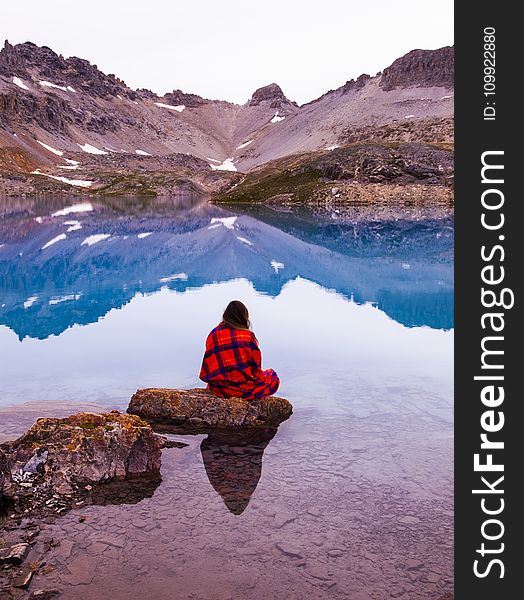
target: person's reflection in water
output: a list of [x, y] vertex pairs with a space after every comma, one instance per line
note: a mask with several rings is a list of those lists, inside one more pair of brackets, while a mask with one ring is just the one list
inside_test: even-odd
[[240, 515], [247, 507], [252, 495], [256, 488], [262, 472], [262, 462], [264, 450], [276, 433], [277, 429], [267, 429], [267, 430], [251, 433], [235, 434], [213, 433], [203, 440], [200, 447], [204, 464], [209, 481], [213, 487], [220, 495], [228, 509], [235, 515]]

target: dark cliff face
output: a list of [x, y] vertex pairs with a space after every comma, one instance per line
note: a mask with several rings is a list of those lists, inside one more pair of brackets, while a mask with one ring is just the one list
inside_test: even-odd
[[268, 102], [271, 108], [279, 108], [286, 105], [291, 105], [296, 106], [296, 103], [289, 101], [278, 84], [273, 83], [255, 90], [247, 106], [257, 106], [264, 102]]
[[0, 91], [0, 126], [7, 129], [10, 123], [34, 123], [48, 131], [65, 132], [68, 124], [81, 121], [76, 116], [69, 104], [63, 100], [54, 96], [37, 97], [31, 94], [12, 93], [8, 94]]
[[451, 45], [435, 50], [414, 50], [393, 62], [391, 66], [385, 69], [382, 74], [380, 85], [384, 90], [388, 91], [398, 88], [415, 86], [422, 87], [430, 87], [435, 86], [452, 87], [454, 83], [454, 49]]

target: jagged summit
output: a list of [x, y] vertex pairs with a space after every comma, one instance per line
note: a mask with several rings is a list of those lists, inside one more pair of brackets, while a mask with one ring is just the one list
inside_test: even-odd
[[36, 67], [48, 65], [49, 67], [62, 68], [63, 57], [59, 56], [51, 49], [45, 46], [40, 47], [31, 42], [27, 42], [15, 45], [11, 45], [8, 40], [5, 40], [4, 46], [0, 52], [0, 74], [6, 76], [17, 76], [21, 77], [28, 76], [28, 72], [32, 67]]
[[17, 77], [28, 79], [48, 80], [56, 86], [77, 88], [91, 95], [100, 96], [130, 95], [134, 97], [134, 92], [128, 88], [124, 81], [118, 78], [113, 74], [106, 75], [87, 60], [76, 57], [65, 58], [46, 46], [38, 46], [30, 41], [12, 46], [6, 39], [3, 48], [0, 52], [0, 75], [7, 77]]
[[271, 83], [256, 90], [248, 103], [248, 106], [257, 106], [264, 102], [270, 103], [270, 108], [279, 108], [283, 105], [290, 105], [297, 106], [296, 103], [290, 101], [285, 95], [279, 85], [275, 83]]
[[164, 99], [171, 105], [183, 105], [189, 108], [195, 108], [211, 102], [211, 100], [204, 99], [204, 98], [196, 94], [186, 93], [179, 89], [178, 89], [164, 95]]
[[451, 45], [435, 50], [426, 50], [416, 49], [399, 58], [383, 71], [380, 84], [384, 90], [389, 91], [398, 88], [403, 88], [415, 86], [422, 87], [452, 87], [454, 83], [454, 49]]
[[367, 74], [362, 74], [356, 79], [352, 79], [347, 81], [340, 89], [344, 94], [350, 91], [362, 89], [371, 78], [371, 76]]

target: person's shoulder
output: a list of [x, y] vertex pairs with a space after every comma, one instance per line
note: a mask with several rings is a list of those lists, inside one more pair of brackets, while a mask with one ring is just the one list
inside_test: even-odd
[[223, 325], [223, 323], [220, 323], [212, 329], [208, 335], [208, 337], [212, 336], [213, 335], [219, 331], [224, 328]]

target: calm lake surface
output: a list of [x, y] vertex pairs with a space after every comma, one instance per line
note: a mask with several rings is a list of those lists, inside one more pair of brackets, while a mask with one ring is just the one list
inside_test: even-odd
[[269, 208], [226, 209], [209, 204], [205, 199], [110, 199], [98, 201], [5, 199], [0, 201], [0, 401], [0, 441], [18, 436], [37, 416], [67, 414], [83, 409], [126, 408], [133, 391], [142, 387], [196, 387], [205, 338], [231, 299], [241, 299], [249, 308], [262, 351], [264, 368], [274, 367], [282, 381], [279, 394], [291, 400], [295, 412], [273, 437], [248, 450], [204, 435], [172, 437], [190, 445], [163, 450], [162, 484], [130, 503], [82, 508], [83, 523], [75, 510], [47, 527], [46, 536], [62, 540], [47, 561], [56, 568], [41, 581], [63, 589], [63, 598], [130, 598], [218, 600], [349, 598], [353, 600], [436, 598], [452, 590], [453, 460], [453, 220], [450, 211], [402, 207], [380, 212], [360, 208], [276, 210]]

